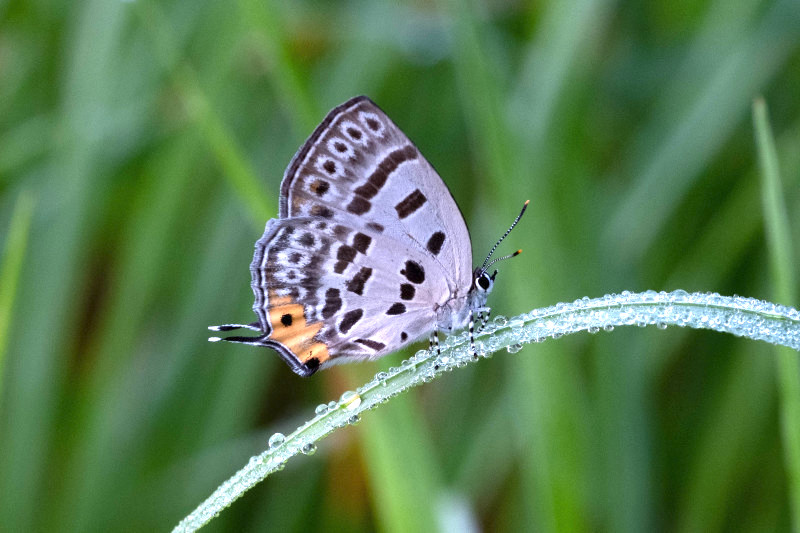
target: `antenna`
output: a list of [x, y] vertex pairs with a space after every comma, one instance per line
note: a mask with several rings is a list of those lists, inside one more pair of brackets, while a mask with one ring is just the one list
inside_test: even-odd
[[488, 267], [497, 262], [517, 255], [522, 252], [519, 250], [513, 254], [500, 258], [496, 259], [490, 263], [488, 262], [493, 254], [502, 241], [507, 237], [517, 224], [525, 212], [530, 200], [526, 200], [520, 212], [508, 229], [492, 248], [482, 265], [480, 270], [485, 271]]
[[493, 259], [493, 260], [484, 267], [483, 268], [484, 271], [487, 270], [493, 265], [498, 262], [515, 257], [520, 254], [522, 253], [522, 252], [521, 248], [513, 253], [505, 256]]

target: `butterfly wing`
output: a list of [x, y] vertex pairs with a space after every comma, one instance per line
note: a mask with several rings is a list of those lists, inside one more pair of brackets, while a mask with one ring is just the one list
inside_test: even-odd
[[434, 329], [438, 307], [468, 291], [472, 277], [471, 245], [466, 225], [453, 197], [440, 177], [399, 128], [369, 99], [361, 95], [333, 109], [294, 156], [281, 183], [280, 218], [268, 221], [264, 235], [257, 243], [251, 270], [257, 318], [262, 337], [227, 339], [273, 347], [298, 374], [309, 376], [319, 368], [351, 359], [373, 359], [392, 352]]

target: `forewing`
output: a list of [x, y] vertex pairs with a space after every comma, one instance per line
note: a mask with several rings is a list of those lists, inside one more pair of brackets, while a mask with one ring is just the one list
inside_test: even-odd
[[471, 244], [464, 219], [449, 190], [434, 169], [405, 135], [369, 98], [361, 95], [333, 109], [292, 159], [282, 182], [280, 213], [281, 218], [315, 216], [334, 222], [345, 221], [353, 227], [370, 229], [396, 242], [416, 247], [418, 254], [438, 263], [445, 274], [445, 282], [451, 293], [467, 290], [471, 282], [472, 266]]

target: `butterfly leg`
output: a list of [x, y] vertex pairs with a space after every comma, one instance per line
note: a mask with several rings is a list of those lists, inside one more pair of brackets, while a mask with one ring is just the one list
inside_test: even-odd
[[469, 332], [470, 348], [472, 355], [473, 359], [477, 360], [478, 356], [476, 351], [474, 337], [474, 313], [472, 309], [470, 309], [469, 314]]
[[429, 348], [432, 350], [435, 345], [436, 348], [436, 353], [438, 357], [440, 354], [440, 347], [439, 342], [438, 327], [435, 326], [433, 330], [430, 335], [429, 342]]
[[487, 307], [480, 310], [478, 315], [478, 319], [480, 323], [478, 328], [478, 332], [483, 331], [487, 324], [489, 320], [491, 312], [491, 308]]

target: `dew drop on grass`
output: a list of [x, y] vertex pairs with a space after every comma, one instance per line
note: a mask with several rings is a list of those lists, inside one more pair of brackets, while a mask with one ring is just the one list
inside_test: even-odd
[[281, 445], [285, 442], [285, 435], [279, 432], [274, 434], [269, 438], [268, 442], [268, 446], [271, 450]]
[[513, 354], [517, 353], [523, 348], [523, 344], [519, 343], [515, 344], [510, 345], [506, 348], [507, 352]]
[[317, 446], [313, 443], [307, 443], [301, 448], [301, 452], [306, 455], [313, 455], [317, 450]]
[[350, 411], [357, 409], [361, 403], [362, 399], [356, 392], [352, 391], [346, 391], [341, 395], [339, 403], [345, 408]]

